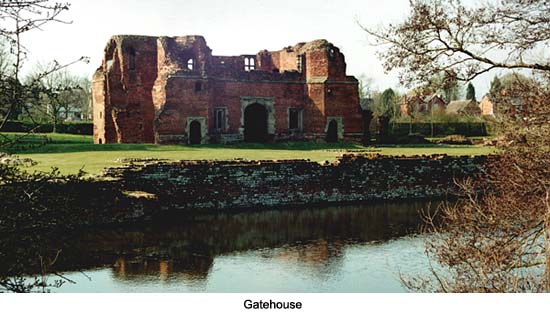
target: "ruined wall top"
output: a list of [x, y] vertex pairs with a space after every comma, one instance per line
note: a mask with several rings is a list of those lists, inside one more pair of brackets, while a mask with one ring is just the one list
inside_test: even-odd
[[107, 72], [114, 61], [121, 67], [121, 73], [126, 69], [133, 70], [137, 59], [139, 67], [140, 54], [156, 54], [159, 75], [183, 75], [204, 76], [208, 75], [220, 78], [245, 79], [279, 80], [314, 81], [323, 82], [327, 80], [356, 80], [346, 75], [346, 65], [344, 56], [336, 46], [324, 39], [304, 42], [275, 51], [262, 50], [255, 54], [247, 54], [236, 56], [213, 56], [212, 51], [208, 46], [204, 37], [199, 35], [192, 35], [171, 37], [165, 36], [116, 35], [111, 37], [105, 49], [105, 54], [102, 66], [98, 69]]

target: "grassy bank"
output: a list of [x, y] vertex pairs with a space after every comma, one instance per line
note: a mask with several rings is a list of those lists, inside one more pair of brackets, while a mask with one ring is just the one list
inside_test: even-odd
[[[99, 173], [103, 168], [120, 165], [120, 159], [131, 158], [152, 158], [174, 160], [230, 159], [239, 158], [254, 160], [279, 159], [308, 159], [319, 162], [333, 160], [347, 150], [367, 150], [377, 153], [388, 155], [420, 155], [424, 154], [479, 155], [494, 153], [494, 148], [469, 145], [454, 146], [450, 145], [414, 145], [367, 147], [350, 143], [337, 143], [333, 144], [306, 142], [296, 142], [265, 144], [251, 144], [243, 143], [232, 145], [201, 145], [193, 146], [171, 145], [135, 144], [117, 144], [93, 145], [91, 136], [59, 134], [45, 134], [35, 136], [41, 139], [47, 138], [47, 142], [42, 144], [15, 147], [10, 149], [11, 153], [27, 158], [30, 158], [39, 163], [31, 170], [47, 171], [54, 167], [58, 168], [64, 173], [76, 173], [80, 168], [91, 174]], [[13, 133], [6, 133], [2, 135], [13, 138], [19, 134]]]

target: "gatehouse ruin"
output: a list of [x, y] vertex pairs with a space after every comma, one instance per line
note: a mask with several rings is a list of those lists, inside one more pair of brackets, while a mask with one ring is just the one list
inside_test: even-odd
[[263, 50], [255, 54], [234, 56], [214, 56], [202, 36], [161, 37], [123, 35], [111, 37], [106, 47], [102, 63], [93, 76], [93, 103], [94, 143], [169, 143], [188, 144], [246, 142], [265, 142], [295, 140], [309, 140], [334, 142], [339, 140], [360, 141], [362, 134], [362, 119], [358, 93], [358, 82], [355, 77], [346, 75], [345, 57], [337, 47], [325, 40], [318, 40], [287, 47], [277, 51]]

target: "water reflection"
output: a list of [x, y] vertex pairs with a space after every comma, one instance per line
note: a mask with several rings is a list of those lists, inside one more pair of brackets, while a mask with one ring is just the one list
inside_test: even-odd
[[[40, 245], [51, 251], [61, 249], [62, 253], [55, 265], [60, 271], [85, 270], [101, 267], [110, 272], [110, 281], [137, 286], [149, 283], [155, 286], [166, 284], [189, 284], [200, 290], [205, 289], [208, 285], [209, 276], [222, 268], [232, 270], [247, 268], [252, 272], [258, 266], [257, 273], [269, 274], [271, 268], [280, 272], [290, 272], [288, 277], [303, 278], [309, 281], [322, 281], [339, 274], [346, 264], [346, 252], [355, 245], [373, 242], [382, 242], [417, 231], [421, 223], [419, 212], [434, 206], [424, 202], [418, 203], [387, 203], [371, 205], [336, 207], [317, 209], [294, 209], [267, 211], [251, 211], [238, 213], [211, 213], [193, 216], [174, 216], [146, 224], [119, 228], [97, 229], [55, 236]], [[242, 258], [251, 257], [243, 267], [228, 265], [236, 260], [224, 262], [223, 258], [232, 256]], [[254, 275], [243, 281], [253, 281]]]
[[150, 280], [155, 279], [163, 282], [181, 280], [199, 282], [206, 279], [213, 264], [213, 258], [209, 257], [189, 256], [190, 259], [180, 260], [182, 259], [151, 259], [145, 258], [129, 259], [125, 257], [119, 257], [112, 267], [112, 274], [113, 278], [122, 281], [140, 281], [146, 278]]

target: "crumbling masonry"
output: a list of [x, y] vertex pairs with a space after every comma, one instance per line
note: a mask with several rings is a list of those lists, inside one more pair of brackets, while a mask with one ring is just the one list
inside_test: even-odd
[[104, 59], [93, 78], [93, 103], [94, 143], [172, 143], [193, 144], [214, 142], [223, 143], [243, 141], [260, 142], [287, 140], [361, 140], [362, 122], [358, 96], [358, 80], [352, 76], [347, 76], [344, 56], [337, 47], [323, 39], [301, 44], [275, 51], [263, 50], [254, 55], [226, 56], [214, 56], [202, 36], [159, 37], [121, 35], [112, 37], [106, 46]]

